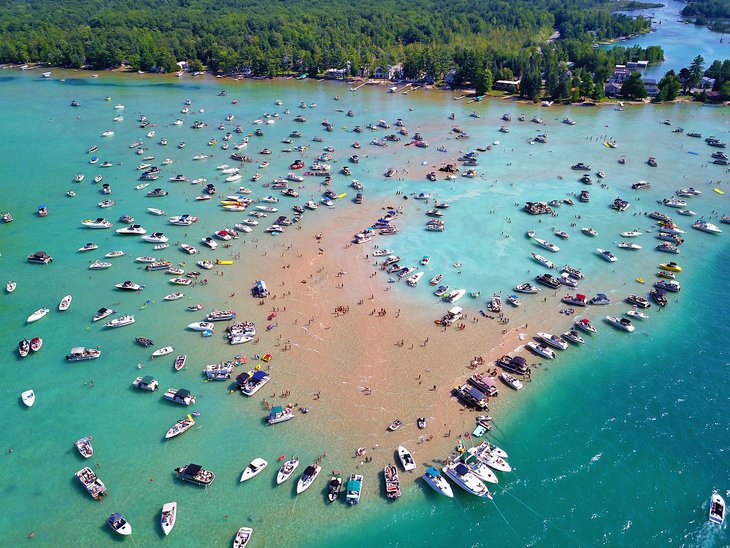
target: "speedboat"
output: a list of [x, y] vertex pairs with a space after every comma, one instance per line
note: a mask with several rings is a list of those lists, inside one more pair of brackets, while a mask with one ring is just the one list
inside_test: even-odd
[[163, 505], [161, 513], [161, 527], [163, 532], [167, 537], [175, 525], [177, 509], [177, 502], [168, 502]]
[[544, 257], [540, 255], [535, 253], [530, 253], [533, 258], [533, 259], [550, 269], [554, 269], [555, 265], [551, 261]]
[[658, 266], [664, 270], [675, 272], [681, 272], [682, 268], [675, 262], [669, 262], [667, 263], [658, 264], [660, 265]]
[[163, 300], [169, 301], [178, 300], [184, 298], [184, 293], [180, 292], [175, 292], [170, 294], [169, 294], [164, 297]]
[[482, 481], [474, 475], [464, 463], [458, 462], [443, 467], [442, 470], [445, 475], [456, 483], [460, 487], [469, 493], [481, 497], [486, 497], [491, 498], [491, 495]]
[[30, 341], [27, 340], [29, 339], [22, 339], [18, 344], [18, 351], [21, 358], [25, 357], [29, 354], [30, 350]]
[[169, 354], [173, 352], [174, 348], [171, 346], [167, 346], [156, 350], [152, 353], [152, 357], [154, 358]]
[[204, 469], [199, 465], [190, 463], [189, 465], [175, 469], [176, 474], [179, 479], [193, 483], [202, 486], [209, 486], [215, 479], [215, 475], [212, 471]]
[[328, 494], [327, 494], [329, 502], [334, 502], [338, 497], [340, 493], [342, 486], [342, 480], [340, 476], [332, 476], [328, 485]]
[[537, 336], [546, 343], [552, 346], [561, 350], [565, 350], [568, 348], [568, 344], [562, 339], [556, 335], [542, 332], [538, 332]]
[[593, 333], [597, 333], [597, 329], [592, 325], [588, 318], [579, 318], [575, 320], [574, 325], [583, 331]]
[[35, 401], [35, 395], [34, 390], [30, 389], [21, 393], [21, 402], [28, 407], [32, 407]]
[[705, 232], [717, 234], [718, 233], [722, 233], [721, 229], [715, 225], [705, 220], [701, 219], [692, 224], [692, 228]]
[[429, 467], [423, 475], [422, 478], [427, 484], [437, 492], [450, 498], [453, 498], [453, 491], [450, 485], [435, 467]]
[[121, 290], [134, 291], [139, 291], [145, 287], [134, 282], [128, 280], [121, 283], [115, 284], [115, 288], [116, 287]]
[[145, 235], [147, 231], [142, 226], [137, 224], [134, 224], [129, 226], [120, 228], [115, 231], [117, 233], [123, 235]]
[[49, 309], [44, 307], [37, 310], [26, 319], [27, 323], [32, 323], [39, 320], [49, 313]]
[[101, 500], [103, 496], [107, 494], [107, 490], [104, 484], [92, 469], [86, 466], [74, 474], [84, 487], [92, 498], [96, 500]]
[[12, 293], [16, 288], [17, 287], [17, 283], [13, 281], [8, 281], [6, 285], [6, 292], [8, 293]]
[[[560, 248], [554, 244], [548, 241], [538, 238], [534, 238], [534, 241], [541, 246], [550, 251], [555, 252], [559, 252]], [[536, 256], [535, 259], [539, 261]]]
[[637, 308], [635, 307], [625, 313], [626, 315], [642, 319], [648, 319], [649, 317], [648, 315], [643, 312], [642, 312]]
[[638, 250], [642, 248], [642, 246], [634, 243], [632, 242], [619, 242], [618, 247], [622, 249], [634, 250]]
[[533, 341], [529, 341], [526, 345], [528, 348], [537, 354], [547, 359], [555, 359], [555, 352], [550, 348], [542, 344], [537, 343]]
[[164, 399], [181, 405], [188, 406], [193, 404], [196, 402], [196, 398], [186, 389], [180, 388], [181, 389], [169, 388], [163, 395]]
[[107, 229], [112, 227], [112, 223], [103, 218], [98, 218], [94, 220], [89, 219], [81, 221], [81, 224], [88, 228], [97, 229]]
[[630, 294], [626, 299], [626, 301], [638, 308], [648, 308], [651, 306], [649, 302], [646, 298], [634, 294]]
[[159, 383], [154, 377], [147, 375], [149, 376], [139, 376], [133, 381], [132, 386], [140, 390], [149, 391], [156, 391], [159, 387]]
[[396, 499], [401, 496], [400, 483], [397, 467], [394, 465], [389, 463], [383, 469], [385, 484], [386, 496], [390, 499]]
[[577, 331], [572, 329], [560, 335], [562, 338], [577, 344], [582, 344], [586, 341], [579, 335]]
[[709, 517], [709, 521], [719, 525], [723, 525], [725, 517], [726, 507], [725, 502], [721, 495], [715, 490], [712, 495], [710, 500]]
[[639, 231], [627, 231], [621, 233], [621, 236], [625, 238], [637, 237], [643, 234]]
[[296, 491], [298, 495], [303, 492], [311, 486], [321, 471], [321, 466], [316, 462], [311, 465], [307, 466], [304, 472], [298, 481]]
[[515, 390], [519, 390], [523, 388], [523, 384], [520, 380], [506, 372], [502, 372], [500, 375], [501, 378], [507, 385]]
[[92, 457], [94, 452], [91, 444], [92, 436], [87, 436], [81, 438], [74, 443], [78, 451], [81, 456], [88, 459], [88, 458]]
[[116, 313], [116, 310], [110, 309], [105, 307], [101, 307], [97, 312], [92, 319], [93, 322], [95, 322], [105, 318], [114, 313]]
[[215, 324], [211, 322], [194, 322], [187, 325], [188, 329], [204, 332], [205, 331], [211, 331], [215, 328]]
[[267, 466], [268, 462], [262, 458], [256, 458], [250, 462], [248, 466], [244, 469], [240, 478], [240, 482], [246, 481], [254, 477], [264, 470]]
[[282, 483], [291, 477], [298, 466], [299, 466], [300, 462], [296, 457], [292, 457], [292, 459], [285, 461], [282, 465], [277, 475], [276, 481], [278, 485]]
[[470, 448], [459, 458], [463, 463], [467, 465], [471, 472], [479, 479], [486, 483], [487, 482], [497, 484], [499, 481], [494, 471], [485, 464], [481, 459], [478, 453], [478, 448]]
[[104, 324], [104, 327], [112, 328], [116, 328], [128, 325], [135, 323], [135, 317], [132, 315], [124, 315], [109, 321]]
[[72, 301], [72, 297], [71, 295], [67, 295], [63, 297], [58, 306], [58, 310], [61, 311], [65, 311], [69, 308]]
[[[266, 418], [266, 423], [270, 425], [288, 421], [294, 418], [294, 410], [290, 407], [274, 406]], [[244, 335], [240, 335], [241, 339], [252, 338], [250, 335]], [[236, 344], [237, 340], [234, 338], [230, 339], [230, 344]], [[241, 342], [248, 342], [245, 340], [241, 340]], [[262, 384], [257, 385], [262, 387]]]
[[610, 251], [599, 248], [595, 249], [599, 255], [607, 261], [610, 262], [616, 262], [616, 258]]
[[635, 328], [631, 323], [629, 319], [625, 318], [621, 318], [614, 316], [605, 316], [605, 319], [616, 327], [625, 331], [629, 332], [633, 332]]
[[541, 290], [537, 287], [531, 284], [526, 282], [526, 283], [521, 284], [514, 287], [514, 291], [521, 293], [531, 294], [535, 294]]
[[148, 235], [143, 235], [141, 239], [144, 241], [152, 243], [165, 243], [169, 241], [169, 238], [160, 232], [155, 232]]
[[106, 523], [117, 533], [123, 536], [128, 536], [132, 534], [132, 527], [123, 516], [121, 513], [115, 512], [107, 519]]
[[415, 462], [410, 452], [403, 446], [399, 446], [397, 449], [398, 456], [402, 466], [405, 471], [410, 471], [415, 470], [416, 466]]
[[78, 249], [79, 252], [83, 252], [90, 251], [98, 249], [98, 245], [93, 243], [88, 243]]
[[165, 439], [170, 439], [178, 436], [185, 432], [194, 426], [196, 422], [190, 414], [186, 418], [179, 420], [167, 431], [165, 435]]
[[253, 533], [253, 529], [249, 527], [241, 527], [238, 531], [233, 541], [233, 548], [244, 548], [248, 543]]

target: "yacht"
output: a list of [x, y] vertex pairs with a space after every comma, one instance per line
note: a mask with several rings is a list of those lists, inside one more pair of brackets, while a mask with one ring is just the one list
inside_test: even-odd
[[435, 467], [429, 467], [423, 475], [422, 478], [429, 486], [437, 492], [450, 498], [453, 498], [453, 491], [450, 485]]
[[693, 224], [692, 228], [705, 232], [710, 233], [722, 233], [721, 229], [715, 225], [707, 221], [700, 219]]
[[582, 344], [586, 342], [585, 341], [576, 330], [572, 329], [560, 335], [565, 340], [578, 344]]
[[547, 359], [555, 359], [555, 353], [552, 349], [545, 345], [537, 343], [533, 341], [529, 341], [525, 346], [537, 354]]
[[588, 318], [579, 318], [575, 320], [574, 325], [578, 328], [586, 332], [597, 333], [597, 329], [593, 326]]
[[[553, 252], [557, 252], [561, 249], [554, 244], [548, 241], [538, 238], [534, 238], [535, 242], [546, 249]], [[542, 262], [539, 258], [538, 260], [539, 255], [537, 256], [533, 255], [534, 258], [540, 262]], [[553, 267], [548, 267], [551, 268]]]
[[121, 283], [115, 284], [115, 287], [121, 290], [132, 291], [138, 291], [142, 290], [144, 286], [128, 280]]
[[633, 332], [635, 328], [631, 323], [629, 319], [625, 318], [621, 318], [614, 316], [605, 316], [605, 319], [616, 327], [620, 329], [624, 330], [628, 332]]
[[492, 498], [487, 488], [482, 481], [473, 474], [465, 464], [458, 462], [442, 467], [443, 473], [460, 487], [469, 493], [476, 496]]
[[521, 293], [532, 294], [537, 294], [541, 289], [531, 284], [526, 282], [526, 283], [521, 284], [514, 287], [514, 291]]
[[122, 235], [145, 235], [147, 231], [142, 226], [137, 224], [134, 224], [129, 226], [118, 229], [115, 232]]
[[531, 253], [531, 255], [535, 261], [542, 264], [548, 268], [550, 269], [554, 269], [555, 265], [551, 261], [544, 257], [540, 255], [535, 253]]
[[186, 466], [175, 469], [176, 474], [179, 479], [203, 486], [209, 486], [215, 479], [215, 474], [211, 471], [203, 469], [202, 466], [190, 463]]
[[113, 328], [121, 327], [135, 323], [135, 317], [132, 315], [124, 315], [109, 321], [104, 324], [104, 327]]
[[515, 390], [519, 390], [523, 388], [523, 384], [520, 380], [506, 372], [502, 372], [500, 375], [501, 378], [507, 385]]

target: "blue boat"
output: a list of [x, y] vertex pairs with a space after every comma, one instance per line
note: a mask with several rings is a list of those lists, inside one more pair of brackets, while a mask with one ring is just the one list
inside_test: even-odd
[[351, 505], [357, 504], [360, 500], [361, 493], [362, 487], [363, 475], [353, 473], [351, 474], [346, 487], [346, 502]]

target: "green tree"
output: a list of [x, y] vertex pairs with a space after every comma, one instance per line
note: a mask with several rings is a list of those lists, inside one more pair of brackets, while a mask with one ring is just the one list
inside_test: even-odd
[[661, 80], [658, 85], [660, 90], [659, 94], [655, 97], [654, 102], [673, 101], [677, 97], [681, 87], [681, 83], [678, 77], [673, 70], [670, 70]]
[[699, 84], [702, 77], [704, 73], [704, 60], [701, 55], [697, 55], [693, 60], [689, 67], [689, 71], [688, 82], [687, 87], [690, 89], [695, 87]]
[[477, 79], [475, 83], [475, 91], [477, 95], [483, 95], [492, 89], [494, 80], [491, 70], [486, 68], [478, 72]]
[[647, 93], [639, 72], [634, 72], [622, 83], [621, 96], [630, 99], [642, 99], [647, 97]]
[[593, 81], [592, 76], [588, 71], [583, 71], [581, 75], [580, 88], [580, 95], [584, 98], [589, 97], [593, 95], [595, 85]]

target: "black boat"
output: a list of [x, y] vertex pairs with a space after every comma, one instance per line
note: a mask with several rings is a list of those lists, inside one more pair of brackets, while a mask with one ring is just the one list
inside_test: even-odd
[[215, 478], [215, 474], [211, 471], [203, 469], [202, 466], [191, 463], [186, 466], [175, 469], [176, 474], [179, 479], [199, 485], [206, 486], [211, 485]]
[[150, 339], [143, 337], [138, 337], [134, 340], [138, 343], [146, 347], [152, 346], [154, 343], [154, 341]]
[[330, 481], [328, 485], [328, 499], [330, 503], [335, 501], [338, 497], [340, 493], [342, 485], [342, 480], [340, 476], [333, 476]]

